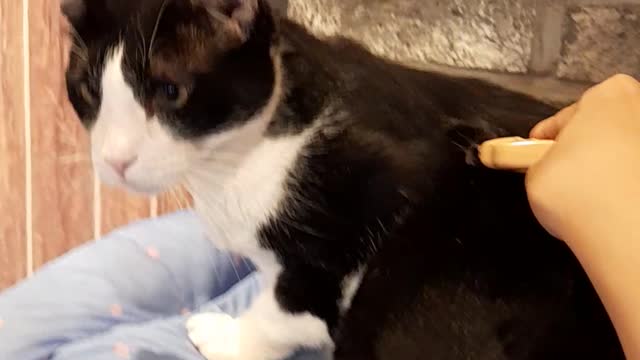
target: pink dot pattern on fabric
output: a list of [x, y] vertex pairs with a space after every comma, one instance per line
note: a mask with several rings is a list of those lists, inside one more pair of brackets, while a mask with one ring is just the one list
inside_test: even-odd
[[155, 247], [151, 247], [151, 246], [146, 248], [146, 252], [147, 256], [153, 259], [158, 259], [160, 255], [158, 251]]
[[123, 314], [123, 310], [121, 305], [117, 304], [113, 304], [110, 308], [111, 315], [114, 317], [121, 317]]
[[181, 314], [184, 315], [190, 315], [191, 313], [191, 311], [189, 309], [185, 308], [184, 307], [181, 311]]
[[4, 326], [4, 320], [0, 319], [0, 331]]
[[129, 345], [128, 347], [126, 344], [122, 343], [118, 343], [114, 344], [113, 349], [114, 354], [120, 358], [125, 359], [129, 359], [130, 355]]

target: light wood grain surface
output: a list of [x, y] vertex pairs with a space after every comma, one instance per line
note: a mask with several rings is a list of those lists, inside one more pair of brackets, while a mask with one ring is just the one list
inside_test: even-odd
[[101, 229], [103, 234], [107, 233], [115, 229], [132, 221], [149, 217], [150, 215], [150, 201], [148, 197], [137, 196], [129, 194], [119, 189], [114, 189], [103, 185], [102, 190], [102, 200], [101, 204], [102, 224]]
[[0, 290], [26, 275], [25, 196], [25, 179], [24, 106], [23, 69], [22, 8], [21, 3], [14, 0], [0, 0], [0, 220]]
[[32, 137], [33, 228], [34, 258], [35, 265], [39, 266], [93, 237], [93, 178], [90, 164], [86, 158], [88, 151], [88, 141], [86, 133], [66, 100], [66, 89], [63, 75], [66, 64], [66, 51], [67, 30], [64, 26], [57, 2], [49, 0], [30, 0], [29, 18], [30, 24], [31, 131]]

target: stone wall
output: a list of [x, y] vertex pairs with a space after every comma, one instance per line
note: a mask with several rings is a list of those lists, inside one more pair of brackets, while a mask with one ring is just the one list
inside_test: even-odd
[[590, 84], [604, 79], [613, 73], [622, 72], [640, 77], [640, 0], [288, 0], [274, 0], [286, 9], [289, 17], [303, 24], [320, 36], [339, 34], [358, 40], [376, 54], [411, 65], [484, 78], [557, 102], [569, 101], [577, 96]]

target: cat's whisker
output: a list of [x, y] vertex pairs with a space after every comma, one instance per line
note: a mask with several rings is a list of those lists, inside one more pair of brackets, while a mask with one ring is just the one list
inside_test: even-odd
[[213, 149], [212, 150], [203, 154], [199, 159], [205, 164], [220, 164], [235, 167], [240, 163], [246, 158], [246, 154], [237, 152], [227, 151], [221, 151]]
[[146, 53], [147, 55], [145, 59], [145, 63], [147, 62], [152, 54], [155, 38], [156, 38], [159, 27], [160, 22], [165, 11], [168, 3], [168, 0], [164, 0], [159, 10], [152, 34], [150, 40], [149, 47]]
[[185, 191], [178, 188], [171, 188], [168, 193], [172, 198], [175, 204], [181, 209], [187, 209], [191, 207], [190, 202], [185, 195], [184, 196]]
[[202, 160], [207, 160], [211, 161], [220, 160], [230, 160], [234, 161], [238, 160], [242, 158], [242, 156], [231, 153], [227, 154], [218, 153], [216, 154], [206, 154], [201, 157]]
[[227, 252], [226, 254], [229, 260], [229, 262], [233, 269], [238, 280], [240, 281], [241, 279], [233, 257], [230, 253]]
[[466, 141], [470, 142], [468, 143], [473, 143], [474, 141], [469, 137], [459, 130], [456, 129], [455, 131], [457, 135], [458, 135], [463, 139]]
[[308, 235], [310, 235], [319, 239], [324, 239], [327, 237], [326, 236], [318, 232], [309, 226], [299, 223], [289, 218], [285, 217], [281, 217], [280, 220], [282, 221], [293, 228], [302, 232]]
[[[135, 47], [136, 55], [137, 58], [144, 59], [144, 49], [142, 46], [141, 42], [137, 42], [137, 46]], [[144, 60], [141, 61], [144, 63]]]
[[225, 150], [215, 149], [217, 148], [213, 148], [209, 150], [211, 151], [204, 154], [207, 156], [214, 157], [228, 157], [232, 156], [237, 157], [241, 157], [244, 155], [243, 153]]
[[467, 147], [453, 140], [451, 140], [451, 143], [457, 147], [464, 151], [467, 151], [468, 149]]
[[251, 269], [252, 267], [248, 262], [246, 259], [246, 258], [243, 257], [241, 258], [243, 262], [247, 269]]
[[203, 163], [208, 164], [216, 164], [227, 165], [235, 167], [243, 158], [242, 156], [230, 156], [226, 157], [216, 156], [211, 156], [209, 157], [204, 157], [201, 159]]
[[147, 64], [147, 52], [148, 50], [146, 44], [146, 37], [145, 39], [143, 28], [142, 29], [141, 15], [139, 15], [137, 19], [137, 30], [140, 37], [140, 43], [141, 47], [143, 64], [142, 63], [143, 68], [145, 68]]
[[210, 180], [223, 180], [231, 175], [235, 174], [235, 169], [224, 168], [224, 167], [207, 166], [206, 168], [199, 167], [191, 171], [190, 174], [196, 175], [199, 178]]
[[209, 15], [214, 19], [222, 23], [224, 23], [228, 21], [229, 20], [228, 16], [225, 15], [216, 9], [211, 7], [207, 7], [206, 9]]
[[223, 188], [225, 184], [224, 180], [217, 177], [211, 176], [206, 174], [196, 173], [191, 173], [187, 179], [187, 188], [190, 193], [194, 196], [204, 189], [211, 188]]
[[70, 49], [70, 52], [75, 55], [83, 61], [83, 62], [88, 63], [89, 61], [88, 55], [87, 52], [80, 48], [77, 44], [73, 44]]
[[88, 70], [90, 77], [95, 78], [96, 78], [100, 75], [99, 74], [97, 67], [90, 67]]
[[75, 40], [75, 42], [80, 43], [78, 44], [82, 46], [82, 48], [80, 48], [86, 52], [88, 52], [88, 47], [86, 43], [82, 38], [75, 27], [71, 24], [69, 24], [69, 29], [70, 33]]
[[178, 198], [175, 193], [175, 189], [173, 188], [171, 188], [167, 190], [164, 195], [170, 198], [169, 200], [171, 200], [174, 206], [177, 205], [179, 209], [182, 209], [182, 206]]
[[195, 171], [205, 171], [212, 170], [221, 171], [227, 173], [232, 173], [236, 171], [238, 167], [235, 163], [230, 162], [226, 162], [218, 160], [201, 160], [200, 163], [191, 167]]

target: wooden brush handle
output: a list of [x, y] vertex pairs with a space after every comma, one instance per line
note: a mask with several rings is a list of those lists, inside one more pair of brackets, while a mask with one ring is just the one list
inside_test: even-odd
[[541, 159], [544, 155], [555, 142], [551, 140], [526, 139], [519, 137], [506, 137], [502, 138], [498, 138], [486, 141], [480, 145], [478, 150], [480, 160], [485, 166], [493, 169], [525, 172], [532, 165]]

